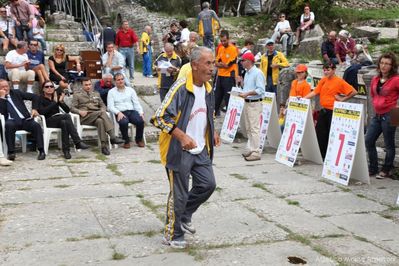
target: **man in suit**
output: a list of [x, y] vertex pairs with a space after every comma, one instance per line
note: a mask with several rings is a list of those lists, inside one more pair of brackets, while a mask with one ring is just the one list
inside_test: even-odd
[[[6, 118], [5, 127], [5, 132], [8, 149], [8, 159], [13, 161], [15, 158], [15, 134], [17, 130], [25, 130], [31, 132], [36, 141], [36, 145], [39, 151], [38, 160], [44, 160], [46, 156], [44, 151], [43, 136], [43, 132], [41, 127], [33, 118], [39, 115], [37, 111], [38, 99], [37, 95], [30, 93], [23, 92], [19, 90], [10, 90], [9, 84], [6, 80], [0, 79], [0, 113]], [[24, 100], [28, 100], [32, 101], [32, 114], [30, 114], [24, 103]]]
[[81, 124], [86, 125], [96, 126], [98, 131], [98, 135], [100, 139], [102, 148], [100, 149], [104, 155], [110, 155], [110, 152], [108, 148], [108, 134], [110, 137], [111, 144], [122, 144], [124, 141], [121, 139], [115, 137], [113, 122], [111, 120], [106, 111], [106, 107], [101, 98], [100, 94], [96, 91], [93, 90], [91, 80], [89, 79], [85, 79], [82, 81], [83, 87], [80, 92], [74, 93], [72, 103], [71, 111], [74, 113], [79, 114], [80, 118]]

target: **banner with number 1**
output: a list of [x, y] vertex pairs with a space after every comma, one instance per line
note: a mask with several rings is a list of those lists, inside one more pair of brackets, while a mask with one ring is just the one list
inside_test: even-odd
[[322, 176], [326, 178], [347, 186], [351, 178], [359, 180], [365, 183], [370, 183], [368, 169], [363, 129], [364, 129], [364, 118], [363, 105], [359, 104], [342, 102], [335, 102], [334, 107], [332, 120], [327, 151], [324, 163]]

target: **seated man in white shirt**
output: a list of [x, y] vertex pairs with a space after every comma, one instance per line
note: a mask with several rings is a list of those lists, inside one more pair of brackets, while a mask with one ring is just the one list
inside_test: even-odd
[[10, 43], [16, 47], [17, 43], [17, 39], [15, 37], [15, 24], [13, 20], [7, 16], [7, 9], [4, 7], [0, 7], [0, 43], [2, 44], [3, 50], [4, 52], [8, 52]]
[[116, 50], [115, 51], [114, 43], [107, 43], [106, 46], [106, 51], [102, 56], [102, 61], [104, 68], [103, 70], [104, 74], [111, 74], [114, 76], [118, 73], [122, 74], [124, 78], [125, 84], [126, 86], [130, 86], [130, 82], [125, 72], [125, 58], [121, 53]]
[[28, 47], [27, 43], [23, 41], [18, 41], [16, 50], [12, 50], [7, 53], [5, 60], [5, 68], [9, 79], [12, 83], [13, 89], [18, 90], [20, 81], [27, 81], [27, 92], [33, 93], [32, 89], [35, 78], [35, 73], [33, 70], [29, 70], [30, 62], [27, 53]]
[[274, 34], [272, 35], [271, 39], [276, 42], [281, 42], [282, 46], [283, 46], [282, 51], [285, 56], [287, 55], [287, 52], [288, 40], [292, 31], [288, 20], [284, 19], [286, 17], [284, 13], [281, 13], [279, 17], [281, 19], [280, 20], [277, 24], [274, 30]]
[[131, 123], [136, 126], [136, 135], [135, 140], [138, 147], [144, 147], [145, 145], [143, 140], [144, 122], [144, 116], [143, 109], [140, 103], [136, 93], [134, 89], [130, 87], [125, 86], [124, 81], [124, 77], [121, 73], [117, 73], [114, 77], [116, 87], [112, 88], [108, 93], [107, 100], [108, 110], [114, 115], [115, 115], [121, 131], [123, 140], [125, 141], [123, 147], [127, 149], [130, 148], [130, 140], [128, 134], [128, 124]]

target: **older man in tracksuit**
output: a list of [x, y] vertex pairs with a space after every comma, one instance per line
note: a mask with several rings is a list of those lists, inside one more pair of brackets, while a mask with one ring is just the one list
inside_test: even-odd
[[[213, 51], [205, 47], [197, 47], [192, 51], [191, 58], [192, 71], [187, 75], [186, 79], [179, 79], [171, 88], [160, 106], [151, 120], [154, 125], [162, 130], [159, 141], [160, 145], [161, 161], [166, 167], [170, 188], [167, 205], [167, 215], [163, 243], [175, 248], [185, 248], [187, 244], [184, 238], [185, 232], [195, 234], [195, 229], [191, 222], [191, 217], [198, 207], [210, 197], [216, 187], [214, 174], [212, 168], [213, 146], [220, 143], [219, 137], [214, 130], [213, 118], [214, 112], [214, 97], [212, 88], [208, 82], [211, 78], [214, 65]], [[190, 174], [193, 179], [192, 189], [188, 191]]]

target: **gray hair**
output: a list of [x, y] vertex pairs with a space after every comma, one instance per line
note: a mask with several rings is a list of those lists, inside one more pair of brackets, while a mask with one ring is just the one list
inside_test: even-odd
[[198, 62], [203, 54], [206, 53], [213, 53], [213, 52], [210, 48], [202, 46], [198, 46], [200, 47], [196, 47], [191, 51], [190, 60], [192, 62]]
[[27, 46], [27, 43], [24, 41], [20, 41], [17, 43], [17, 47], [15, 48], [19, 49], [23, 48]]
[[210, 6], [209, 2], [203, 2], [202, 7], [203, 9], [207, 8], [211, 7]]
[[174, 48], [173, 44], [172, 44], [168, 42], [164, 44], [164, 50], [166, 51], [168, 49], [174, 50]]
[[106, 73], [102, 75], [102, 78], [113, 78], [113, 75], [110, 73]]

